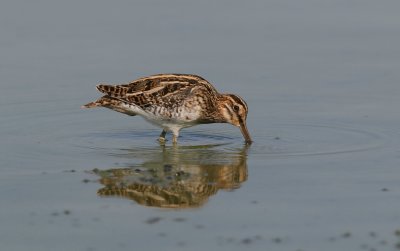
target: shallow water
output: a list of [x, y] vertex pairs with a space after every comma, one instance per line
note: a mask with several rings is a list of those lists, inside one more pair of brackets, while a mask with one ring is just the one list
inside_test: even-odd
[[[89, 1], [56, 3], [52, 1], [6, 1], [0, 9], [0, 77], [0, 130], [1, 134], [0, 155], [0, 243], [3, 250], [241, 250], [398, 250], [400, 243], [399, 123], [400, 119], [400, 21], [398, 1], [239, 1], [163, 2]], [[160, 132], [140, 118], [125, 116], [106, 109], [81, 110], [80, 106], [101, 96], [93, 87], [100, 82], [121, 83], [161, 71], [199, 74], [215, 84], [218, 90], [240, 94], [250, 106], [248, 126], [255, 143], [245, 147], [239, 129], [225, 124], [204, 125], [182, 130], [178, 146], [173, 146], [170, 139], [163, 147], [156, 140]]]

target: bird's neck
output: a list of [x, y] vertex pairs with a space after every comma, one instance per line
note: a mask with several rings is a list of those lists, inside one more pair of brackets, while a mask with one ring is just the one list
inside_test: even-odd
[[229, 101], [229, 99], [225, 94], [221, 94], [217, 97], [216, 108], [216, 114], [214, 114], [215, 118], [219, 119], [218, 120], [218, 123], [229, 123], [226, 118], [226, 114], [225, 116], [226, 110], [226, 105]]
[[210, 107], [208, 107], [212, 109], [207, 109], [207, 112], [203, 114], [201, 121], [203, 123], [227, 123], [227, 122], [223, 114], [223, 108], [225, 101], [226, 103], [226, 99], [223, 95], [219, 95], [218, 97], [217, 95], [215, 102], [213, 102], [214, 104], [213, 108]]

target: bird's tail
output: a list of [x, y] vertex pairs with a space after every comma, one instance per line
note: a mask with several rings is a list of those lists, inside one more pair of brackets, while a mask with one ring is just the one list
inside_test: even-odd
[[126, 93], [128, 88], [125, 87], [121, 85], [116, 86], [114, 85], [100, 84], [95, 87], [99, 90], [99, 91], [111, 97], [119, 98], [123, 97]]
[[81, 106], [81, 108], [86, 108], [103, 107], [108, 108], [113, 110], [130, 116], [134, 116], [137, 115], [136, 111], [132, 109], [131, 108], [131, 107], [126, 105], [126, 104], [127, 103], [122, 100], [105, 95], [97, 100]]
[[91, 102], [87, 104], [81, 106], [81, 108], [92, 108], [100, 106], [95, 102]]
[[103, 96], [97, 100], [86, 104], [81, 106], [81, 108], [87, 108], [102, 107], [106, 107], [112, 104], [113, 100], [105, 96]]

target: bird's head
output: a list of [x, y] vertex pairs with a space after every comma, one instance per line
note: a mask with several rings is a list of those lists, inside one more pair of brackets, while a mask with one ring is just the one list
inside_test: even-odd
[[248, 107], [245, 101], [240, 97], [236, 95], [232, 94], [223, 94], [220, 99], [219, 106], [220, 113], [221, 113], [225, 122], [229, 123], [240, 128], [241, 131], [246, 143], [251, 145], [252, 141], [246, 125], [246, 121], [248, 112]]

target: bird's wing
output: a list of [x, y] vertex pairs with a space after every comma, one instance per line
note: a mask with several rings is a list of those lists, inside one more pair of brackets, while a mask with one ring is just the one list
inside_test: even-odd
[[163, 102], [173, 103], [176, 104], [182, 101], [192, 93], [201, 88], [208, 96], [217, 96], [218, 93], [214, 87], [206, 80], [201, 77], [195, 75], [181, 74], [159, 74], [138, 79], [128, 84], [116, 85], [105, 85], [101, 84], [96, 87], [101, 92], [106, 94], [111, 97], [119, 99], [129, 103], [137, 105], [143, 108]]

